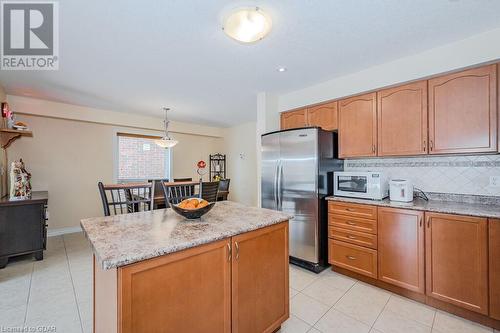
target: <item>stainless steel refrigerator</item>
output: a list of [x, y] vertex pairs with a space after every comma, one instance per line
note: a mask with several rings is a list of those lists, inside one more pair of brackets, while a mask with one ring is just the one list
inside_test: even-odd
[[285, 212], [295, 216], [289, 223], [289, 236], [290, 258], [291, 262], [316, 272], [321, 271], [327, 264], [327, 206], [325, 197], [333, 193], [333, 172], [343, 170], [343, 161], [337, 159], [338, 153], [338, 142], [337, 133], [324, 131], [315, 127], [295, 129], [273, 132], [262, 135], [262, 162], [261, 203], [262, 207]]

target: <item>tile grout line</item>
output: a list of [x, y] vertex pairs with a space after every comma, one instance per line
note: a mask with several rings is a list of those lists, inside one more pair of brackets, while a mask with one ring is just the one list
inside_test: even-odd
[[394, 296], [391, 294], [390, 293], [389, 297], [384, 306], [373, 323], [370, 327], [370, 331], [374, 329], [374, 326], [379, 318], [386, 308], [388, 303], [389, 303], [390, 299]]
[[81, 332], [84, 333], [83, 329], [83, 325], [80, 313], [80, 307], [76, 296], [76, 292], [74, 282], [72, 275], [71, 268], [69, 262], [69, 258], [68, 256], [65, 242], [64, 237], [63, 235], [59, 236], [61, 237], [63, 242], [65, 254], [67, 262], [68, 269], [70, 277], [76, 306], [79, 320], [80, 324]]
[[[333, 309], [336, 304], [353, 288], [357, 283], [356, 281], [352, 286], [348, 288], [340, 298], [330, 307], [328, 309], [311, 327], [314, 328], [319, 331], [319, 329], [315, 328], [315, 325], [332, 309]], [[325, 303], [319, 302], [323, 304]], [[340, 290], [339, 288], [338, 290]], [[336, 311], [338, 311], [337, 309]]]
[[436, 319], [437, 313], [437, 309], [435, 309], [432, 323], [431, 328], [431, 333], [434, 329], [434, 324]]
[[33, 278], [34, 270], [34, 263], [32, 263], [32, 267], [30, 277], [30, 281], [28, 291], [28, 295], [26, 303], [26, 308], [23, 322], [23, 326], [26, 326], [27, 315], [28, 311], [29, 303], [31, 292], [31, 286]]

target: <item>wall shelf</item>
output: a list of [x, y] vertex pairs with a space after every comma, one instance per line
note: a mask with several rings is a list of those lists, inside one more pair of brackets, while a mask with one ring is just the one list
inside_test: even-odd
[[26, 136], [31, 137], [33, 136], [32, 131], [24, 130], [19, 130], [3, 128], [1, 129], [0, 130], [0, 144], [1, 148], [6, 149], [11, 143], [17, 139], [22, 136]]

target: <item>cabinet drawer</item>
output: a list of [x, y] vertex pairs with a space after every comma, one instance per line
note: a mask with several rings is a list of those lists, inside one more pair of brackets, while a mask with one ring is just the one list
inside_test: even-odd
[[346, 215], [350, 217], [359, 217], [369, 219], [377, 219], [377, 207], [369, 205], [348, 203], [340, 202], [333, 202], [329, 201], [328, 210], [330, 213]]
[[330, 213], [328, 217], [329, 224], [330, 226], [339, 227], [344, 229], [373, 234], [377, 234], [377, 220], [372, 220], [354, 217], [350, 217], [341, 215], [336, 215]]
[[329, 263], [373, 278], [377, 278], [377, 251], [375, 250], [335, 240], [329, 239]]
[[377, 236], [372, 234], [362, 232], [354, 231], [336, 227], [329, 226], [328, 237], [338, 240], [348, 242], [353, 244], [372, 248], [377, 250]]

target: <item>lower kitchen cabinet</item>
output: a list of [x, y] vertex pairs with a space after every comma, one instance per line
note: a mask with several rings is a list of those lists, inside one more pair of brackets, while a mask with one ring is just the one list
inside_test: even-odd
[[415, 292], [424, 293], [425, 288], [424, 241], [424, 228], [423, 224], [424, 214], [422, 211], [378, 207], [378, 278], [383, 281]]
[[[160, 326], [163, 332], [231, 332], [231, 278], [230, 239], [201, 246], [188, 250], [126, 266], [118, 271], [119, 288], [118, 302], [122, 304], [118, 308], [121, 319], [121, 326], [117, 332], [155, 332]], [[111, 332], [115, 331], [101, 326], [96, 326], [96, 332]], [[105, 303], [96, 302], [96, 313], [105, 313], [110, 310], [106, 308], [100, 309], [97, 305]], [[101, 294], [96, 290], [96, 297]]]
[[288, 262], [289, 258], [283, 249], [288, 249], [288, 224], [281, 224], [256, 231], [232, 237], [233, 258], [232, 265], [232, 332], [244, 333], [265, 332], [273, 332], [280, 327], [281, 323], [289, 317], [289, 286], [288, 275], [289, 269]]
[[495, 319], [500, 320], [500, 219], [490, 219], [489, 224], [489, 270], [490, 292], [490, 316]]
[[209, 332], [270, 333], [276, 331], [289, 316], [288, 221], [242, 234], [229, 238], [117, 268], [104, 270], [94, 262], [94, 333], [134, 333], [139, 332], [186, 333]]
[[430, 297], [453, 304], [472, 311], [487, 315], [488, 311], [488, 222], [485, 218], [471, 217], [447, 214], [431, 213], [426, 213], [426, 294]]
[[336, 266], [373, 278], [377, 278], [377, 251], [372, 249], [344, 242], [330, 239], [329, 242], [329, 263]]

